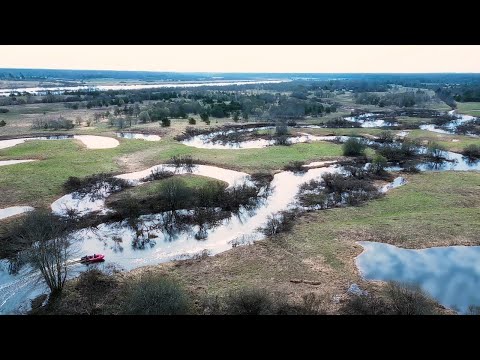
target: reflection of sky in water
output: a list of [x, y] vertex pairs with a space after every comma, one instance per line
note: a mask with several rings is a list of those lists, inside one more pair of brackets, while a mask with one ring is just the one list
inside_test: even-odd
[[0, 96], [8, 96], [13, 92], [27, 92], [31, 94], [43, 94], [49, 91], [54, 94], [60, 94], [66, 91], [77, 91], [81, 90], [90, 91], [121, 90], [135, 90], [144, 89], [167, 88], [173, 88], [211, 86], [249, 85], [254, 84], [271, 84], [284, 82], [288, 82], [290, 80], [249, 80], [239, 81], [231, 80], [233, 81], [203, 82], [168, 82], [157, 84], [132, 84], [110, 85], [88, 85], [76, 86], [36, 87], [20, 88], [0, 89]]
[[462, 114], [456, 114], [454, 110], [448, 112], [448, 114], [456, 117], [456, 119], [449, 122], [445, 124], [440, 128], [433, 124], [421, 125], [418, 127], [422, 130], [425, 130], [445, 134], [454, 134], [457, 127], [466, 123], [472, 121], [476, 119], [476, 117], [468, 115]]
[[157, 135], [153, 134], [143, 134], [139, 133], [123, 132], [117, 132], [115, 136], [128, 139], [136, 139], [148, 141], [157, 141], [161, 140], [161, 137]]
[[356, 263], [362, 274], [366, 279], [375, 280], [392, 280], [417, 284], [444, 305], [448, 307], [454, 307], [464, 314], [467, 310], [469, 305], [480, 305], [480, 246], [460, 246], [440, 247], [417, 250], [399, 248], [392, 245], [365, 241], [360, 243], [366, 250], [356, 258]]
[[[75, 242], [76, 254], [75, 258], [87, 254], [100, 253], [106, 256], [104, 265], [115, 263], [128, 270], [141, 266], [156, 264], [174, 259], [188, 258], [205, 250], [211, 255], [230, 249], [233, 243], [247, 243], [265, 237], [257, 229], [265, 224], [269, 215], [288, 208], [295, 201], [295, 197], [301, 184], [320, 177], [325, 173], [337, 171], [335, 166], [311, 169], [304, 173], [296, 174], [289, 171], [283, 171], [275, 175], [271, 183], [272, 193], [254, 209], [250, 211], [243, 209], [240, 213], [222, 221], [216, 226], [206, 226], [206, 240], [196, 240], [194, 235], [200, 231], [198, 225], [186, 227], [169, 233], [161, 226], [162, 214], [142, 216], [143, 221], [138, 228], [139, 232], [135, 229], [126, 225], [126, 221], [120, 223], [102, 224], [95, 228], [86, 228], [73, 233], [72, 237], [79, 241]], [[20, 308], [28, 308], [28, 301], [44, 291], [44, 284], [35, 282], [23, 272], [16, 276], [8, 274], [5, 267], [0, 267], [0, 313], [11, 313]], [[197, 165], [195, 171], [227, 182], [232, 185], [245, 178], [247, 174], [205, 165]], [[151, 169], [134, 173], [119, 175], [129, 180], [137, 180], [149, 174]], [[135, 240], [146, 240], [144, 249], [132, 246]], [[83, 270], [84, 265], [78, 265], [74, 269]], [[2, 305], [1, 298], [6, 302]], [[77, 271], [72, 276], [78, 275]]]
[[[344, 119], [351, 122], [356, 122], [360, 124], [362, 128], [388, 127], [394, 126], [398, 126], [398, 124], [394, 122], [391, 122], [380, 119], [374, 119], [377, 117], [381, 117], [381, 115], [370, 113], [367, 113], [356, 116], [345, 117]], [[370, 120], [368, 119], [373, 118]]]

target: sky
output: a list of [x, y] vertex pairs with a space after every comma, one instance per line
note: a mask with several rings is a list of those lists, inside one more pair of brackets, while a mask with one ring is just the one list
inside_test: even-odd
[[480, 72], [480, 45], [474, 45], [146, 45], [0, 45], [0, 68], [28, 68], [69, 69], [157, 71], [190, 72], [279, 72], [332, 73], [419, 72], [423, 73], [434, 72]]

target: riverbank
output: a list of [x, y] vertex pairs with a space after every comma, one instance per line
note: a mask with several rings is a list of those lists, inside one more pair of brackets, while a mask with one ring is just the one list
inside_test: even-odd
[[[346, 292], [352, 284], [358, 284], [361, 288], [377, 295], [383, 287], [383, 282], [362, 280], [354, 260], [364, 250], [356, 241], [377, 241], [402, 247], [419, 249], [435, 246], [458, 245], [480, 245], [476, 230], [480, 224], [480, 202], [475, 195], [480, 185], [480, 173], [441, 172], [406, 175], [409, 184], [390, 191], [385, 197], [371, 201], [360, 207], [350, 207], [311, 212], [299, 217], [291, 231], [266, 240], [258, 241], [253, 245], [237, 247], [211, 257], [171, 262], [153, 266], [144, 267], [116, 275], [121, 283], [133, 280], [145, 272], [174, 277], [184, 284], [192, 298], [198, 302], [207, 295], [224, 295], [233, 290], [243, 288], [262, 288], [271, 293], [279, 292], [286, 295], [291, 302], [300, 302], [303, 295], [313, 292], [329, 299], [326, 305], [328, 313], [336, 314], [349, 296]], [[115, 304], [99, 298], [97, 311], [115, 312]], [[66, 288], [70, 305], [76, 296], [75, 283], [71, 282]], [[453, 311], [441, 310], [447, 314]]]

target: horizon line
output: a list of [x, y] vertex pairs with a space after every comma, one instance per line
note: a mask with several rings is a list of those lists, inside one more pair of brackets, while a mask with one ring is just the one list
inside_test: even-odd
[[480, 72], [461, 72], [453, 71], [431, 72], [374, 72], [337, 72], [339, 71], [330, 72], [289, 71], [287, 72], [269, 71], [271, 72], [260, 71], [196, 71], [183, 71], [161, 70], [130, 70], [108, 69], [95, 69], [73, 68], [59, 68], [27, 67], [28, 68], [20, 67], [0, 67], [0, 69], [15, 70], [57, 70], [90, 71], [100, 71], [123, 72], [141, 72], [158, 73], [197, 74], [201, 73], [206, 74], [217, 74], [221, 73], [226, 74], [480, 74]]

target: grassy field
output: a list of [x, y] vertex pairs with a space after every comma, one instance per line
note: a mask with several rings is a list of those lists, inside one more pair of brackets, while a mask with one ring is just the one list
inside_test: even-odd
[[33, 141], [0, 151], [0, 159], [37, 159], [41, 161], [10, 166], [0, 167], [0, 187], [2, 195], [0, 202], [0, 207], [22, 204], [36, 206], [47, 206], [56, 198], [63, 194], [62, 185], [68, 177], [73, 176], [82, 177], [100, 172], [119, 173], [120, 167], [114, 160], [116, 156], [137, 151], [152, 145], [142, 141], [123, 141], [119, 147], [113, 149], [99, 150], [88, 150], [77, 141], [69, 140], [58, 140], [53, 141]]
[[424, 130], [413, 130], [409, 132], [408, 137], [410, 139], [414, 139], [425, 143], [429, 141], [433, 141], [438, 143], [443, 146], [448, 150], [456, 152], [460, 152], [467, 146], [473, 144], [480, 145], [480, 139], [467, 136], [458, 135], [442, 134], [428, 131]]
[[[109, 197], [108, 201], [112, 201], [131, 196], [137, 199], [141, 199], [148, 198], [162, 192], [164, 188], [166, 183], [166, 179], [154, 181], [131, 188], [129, 188], [119, 193], [117, 193]], [[183, 175], [177, 175], [176, 178], [181, 178], [185, 186], [189, 188], [201, 188], [218, 183], [222, 184], [225, 188], [229, 185], [227, 183], [214, 179], [207, 177], [197, 175], [187, 174]]]
[[404, 116], [398, 116], [397, 118], [397, 122], [401, 124], [415, 125], [417, 126], [421, 124], [427, 124], [431, 122], [431, 119], [427, 118], [410, 117]]
[[457, 102], [457, 112], [462, 114], [466, 114], [474, 116], [480, 116], [480, 102], [469, 102], [465, 103]]
[[[63, 194], [62, 185], [69, 176], [87, 176], [98, 172], [119, 173], [141, 170], [166, 161], [175, 155], [188, 155], [207, 163], [250, 173], [262, 170], [275, 171], [292, 161], [316, 161], [332, 159], [342, 155], [341, 145], [325, 142], [318, 142], [298, 144], [286, 147], [276, 146], [262, 149], [218, 150], [199, 149], [186, 146], [174, 140], [173, 137], [183, 132], [188, 123], [187, 119], [173, 119], [171, 128], [162, 128], [156, 123], [137, 125], [125, 131], [146, 131], [160, 133], [163, 139], [159, 142], [147, 142], [140, 140], [120, 139], [121, 145], [115, 149], [97, 150], [88, 150], [74, 140], [29, 142], [7, 149], [0, 150], [0, 160], [19, 159], [38, 159], [42, 161], [2, 167], [0, 169], [0, 190], [4, 194], [0, 199], [0, 206], [27, 205], [46, 207], [58, 197]], [[424, 141], [436, 141], [452, 151], [462, 151], [465, 146], [471, 144], [480, 144], [480, 140], [465, 136], [440, 134], [421, 130], [412, 130], [407, 137]], [[302, 129], [297, 131], [323, 135], [329, 134], [340, 135], [379, 135], [383, 130], [377, 129], [355, 128], [353, 129]], [[104, 122], [90, 133], [114, 136], [115, 129], [109, 129]], [[229, 119], [212, 120], [212, 125], [220, 126], [232, 120]], [[205, 128], [210, 127], [199, 120], [194, 127]], [[369, 149], [368, 155], [374, 155]]]
[[325, 142], [317, 142], [310, 144], [298, 144], [290, 146], [277, 146], [260, 149], [230, 150], [207, 150], [186, 146], [170, 138], [165, 138], [158, 142], [148, 142], [141, 140], [132, 140], [120, 139], [121, 145], [114, 149], [88, 150], [75, 140], [33, 141], [0, 151], [0, 160], [17, 159], [40, 159], [36, 162], [0, 167], [0, 207], [19, 205], [46, 206], [63, 194], [62, 185], [69, 176], [82, 177], [100, 172], [117, 173], [141, 170], [166, 161], [175, 155], [190, 155], [196, 159], [223, 167], [235, 169], [252, 173], [261, 170], [278, 170], [291, 161], [316, 161], [341, 156], [341, 145]]
[[347, 136], [360, 136], [365, 134], [370, 135], [377, 136], [381, 133], [386, 131], [388, 132], [392, 132], [392, 134], [399, 133], [401, 130], [387, 130], [371, 128], [333, 128], [311, 129], [298, 129], [297, 132], [308, 133], [314, 135], [324, 135]]
[[[433, 141], [438, 143], [445, 147], [448, 150], [456, 152], [460, 152], [467, 146], [471, 144], [480, 145], [480, 139], [469, 136], [437, 133], [425, 130], [415, 129], [417, 130], [408, 130], [407, 139], [417, 140], [423, 143], [427, 143], [429, 141]], [[389, 132], [393, 134], [396, 134], [400, 132], [399, 130], [385, 130], [369, 128], [351, 128], [347, 129], [341, 128], [326, 128], [324, 129], [301, 129], [297, 132], [303, 132], [315, 135], [355, 136], [370, 135], [377, 136], [383, 132]]]
[[[313, 212], [301, 217], [297, 222], [292, 231], [270, 240], [263, 241], [251, 246], [235, 248], [229, 251], [209, 258], [161, 265], [157, 267], [134, 270], [132, 276], [145, 271], [159, 271], [173, 274], [181, 278], [196, 296], [207, 294], [223, 294], [231, 290], [245, 286], [266, 288], [270, 292], [278, 291], [288, 294], [291, 299], [299, 300], [302, 295], [311, 292], [344, 298], [349, 285], [354, 282], [363, 288], [374, 289], [378, 285], [361, 280], [353, 260], [363, 249], [355, 242], [364, 240], [384, 242], [410, 248], [451, 245], [480, 245], [480, 240], [477, 235], [480, 224], [480, 199], [477, 195], [480, 188], [480, 173], [462, 173], [444, 172], [419, 174], [408, 176], [408, 184], [390, 192], [384, 197], [370, 202], [363, 206]], [[315, 281], [317, 285], [290, 282], [297, 279]], [[331, 311], [339, 306], [330, 301]]]
[[[145, 271], [170, 273], [180, 279], [197, 299], [206, 294], [223, 294], [244, 286], [262, 288], [287, 294], [294, 301], [300, 301], [302, 295], [312, 292], [326, 295], [330, 299], [335, 295], [345, 299], [348, 287], [354, 282], [374, 292], [378, 284], [361, 280], [353, 260], [363, 250], [356, 242], [361, 240], [378, 241], [411, 248], [420, 248], [445, 245], [479, 245], [478, 229], [480, 225], [480, 172], [439, 172], [406, 175], [408, 184], [362, 206], [311, 212], [297, 219], [292, 231], [250, 246], [238, 247], [212, 257], [170, 263], [135, 270], [124, 276], [133, 277]], [[0, 167], [0, 208], [15, 205], [28, 205], [46, 208], [64, 193], [62, 185], [71, 176], [83, 177], [100, 172], [116, 174], [140, 170], [165, 162], [175, 155], [187, 155], [206, 163], [249, 173], [261, 171], [276, 172], [292, 161], [309, 162], [340, 158], [342, 154], [342, 145], [326, 142], [316, 142], [256, 149], [228, 150], [212, 150], [189, 147], [174, 140], [174, 136], [183, 132], [188, 123], [188, 119], [173, 119], [171, 128], [161, 128], [158, 122], [138, 125], [123, 131], [147, 131], [161, 134], [162, 140], [158, 142], [122, 139], [117, 149], [89, 150], [76, 140], [33, 141], [0, 151], [0, 160], [19, 159], [39, 159], [36, 162]], [[75, 110], [66, 109], [62, 104], [38, 104], [11, 108], [10, 113], [0, 115], [8, 124], [0, 130], [0, 135], [29, 135], [31, 122], [36, 116], [61, 115], [73, 120], [76, 116], [91, 117], [95, 112], [107, 109]], [[480, 140], [465, 136], [440, 134], [421, 130], [412, 130], [407, 137], [424, 142], [434, 140], [452, 151], [461, 151], [468, 144], [480, 144]], [[291, 133], [302, 132], [320, 135], [378, 135], [385, 130], [378, 129], [357, 128], [349, 129], [291, 129]], [[343, 104], [338, 112], [324, 117], [307, 119], [306, 122], [318, 123], [340, 116], [349, 115], [350, 108], [375, 109], [375, 107], [354, 104], [351, 92], [332, 99]], [[148, 197], [162, 190], [164, 181], [155, 181], [112, 196], [117, 198], [129, 194], [136, 198]], [[68, 133], [88, 133], [113, 137], [116, 130], [103, 121], [89, 128], [82, 125]], [[217, 180], [193, 175], [183, 175], [188, 187], [198, 187], [210, 184]], [[211, 119], [211, 126], [202, 123], [196, 115], [198, 129], [232, 123], [231, 119]], [[329, 311], [334, 312], [340, 305], [329, 300]], [[403, 118], [399, 120], [413, 123], [429, 119]], [[438, 108], [449, 108], [439, 103], [435, 103]], [[369, 148], [366, 153], [371, 156], [375, 152]], [[474, 105], [470, 109], [458, 112], [475, 111]], [[387, 130], [395, 134], [399, 130]]]

